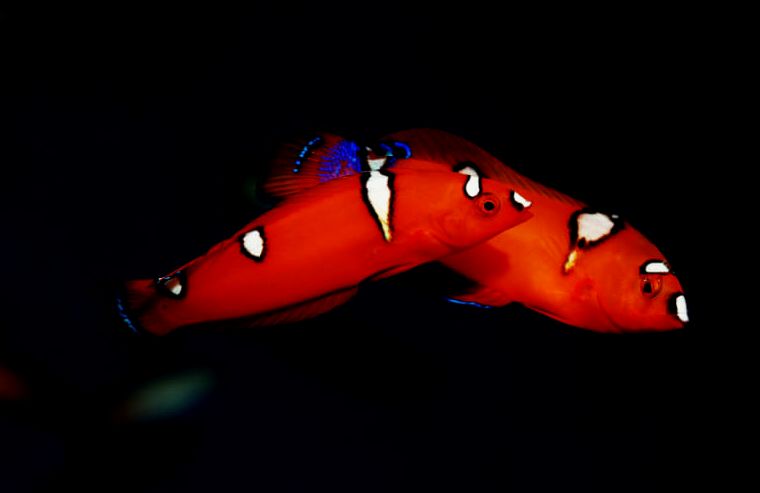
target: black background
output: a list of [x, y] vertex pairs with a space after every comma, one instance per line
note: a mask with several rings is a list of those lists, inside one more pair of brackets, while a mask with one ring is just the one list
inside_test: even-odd
[[[5, 88], [2, 100], [3, 217], [0, 364], [15, 371], [29, 386], [30, 399], [3, 403], [0, 415], [1, 490], [59, 491], [65, 487], [111, 491], [677, 491], [705, 481], [712, 473], [710, 381], [715, 362], [714, 323], [705, 310], [711, 293], [699, 279], [704, 241], [702, 222], [713, 206], [690, 171], [708, 161], [713, 122], [714, 31], [688, 12], [550, 10], [532, 13], [454, 8], [414, 11], [396, 6], [337, 9], [288, 5], [240, 10], [104, 8], [0, 13]], [[679, 333], [605, 336], [573, 329], [516, 306], [486, 312], [445, 304], [431, 287], [446, 274], [431, 266], [368, 287], [356, 300], [328, 315], [298, 325], [222, 332], [183, 331], [166, 338], [133, 337], [113, 318], [111, 289], [118, 280], [162, 274], [195, 256], [239, 227], [272, 202], [255, 191], [269, 158], [284, 140], [318, 130], [369, 138], [412, 127], [437, 127], [469, 138], [530, 177], [597, 206], [617, 209], [666, 253], [684, 285], [694, 324]], [[214, 385], [201, 401], [174, 417], [132, 421], [119, 419], [118, 412], [134, 391], [160, 378], [190, 371], [210, 375]]]

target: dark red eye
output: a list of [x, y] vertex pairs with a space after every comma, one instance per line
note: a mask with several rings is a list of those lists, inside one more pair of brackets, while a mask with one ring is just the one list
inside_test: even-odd
[[487, 215], [491, 215], [496, 213], [500, 208], [500, 202], [498, 198], [492, 194], [486, 193], [477, 199], [477, 205], [479, 209], [483, 214]]
[[647, 298], [652, 299], [658, 295], [662, 288], [662, 275], [645, 275], [641, 276], [640, 287], [642, 295]]

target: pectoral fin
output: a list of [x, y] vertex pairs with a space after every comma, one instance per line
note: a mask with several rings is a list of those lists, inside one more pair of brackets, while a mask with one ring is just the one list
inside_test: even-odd
[[468, 304], [475, 306], [479, 305], [485, 308], [504, 306], [513, 302], [513, 299], [507, 294], [500, 290], [482, 285], [469, 292], [449, 297], [449, 300], [455, 303]]

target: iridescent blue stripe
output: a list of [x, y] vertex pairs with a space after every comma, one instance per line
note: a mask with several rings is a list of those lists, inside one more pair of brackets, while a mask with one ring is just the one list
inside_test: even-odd
[[307, 160], [310, 155], [313, 151], [315, 147], [320, 146], [323, 140], [322, 136], [317, 136], [308, 142], [299, 153], [297, 158], [294, 163], [295, 166], [292, 171], [296, 173], [300, 172], [303, 162]]
[[483, 309], [489, 309], [493, 308], [492, 306], [484, 305], [476, 302], [468, 301], [464, 301], [451, 298], [446, 298], [446, 301], [451, 302], [449, 303], [461, 305], [470, 306]]
[[127, 314], [127, 310], [122, 301], [120, 297], [116, 297], [116, 306], [119, 316], [125, 325], [135, 334], [139, 334], [141, 332], [137, 328], [133, 323]]
[[352, 141], [342, 141], [334, 146], [328, 154], [322, 159], [322, 163], [319, 169], [320, 182], [329, 181], [344, 175], [358, 173], [362, 171], [361, 157], [360, 155], [361, 147]]

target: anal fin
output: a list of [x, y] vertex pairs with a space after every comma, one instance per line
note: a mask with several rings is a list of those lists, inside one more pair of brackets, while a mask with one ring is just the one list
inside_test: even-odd
[[502, 291], [494, 288], [480, 285], [471, 291], [449, 297], [449, 301], [458, 302], [464, 304], [479, 305], [485, 307], [497, 307], [506, 305], [512, 303], [513, 299], [508, 295]]

